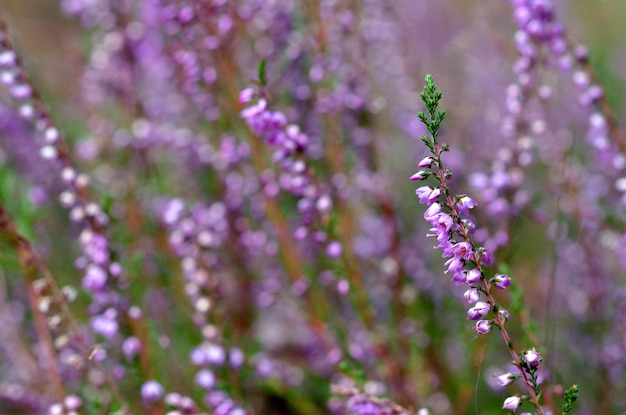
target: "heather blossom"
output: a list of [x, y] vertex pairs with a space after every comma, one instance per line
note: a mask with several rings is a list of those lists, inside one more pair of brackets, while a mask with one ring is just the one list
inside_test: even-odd
[[521, 403], [521, 398], [518, 396], [512, 396], [507, 398], [506, 398], [503, 404], [502, 408], [508, 410], [512, 412], [515, 412], [520, 405]]

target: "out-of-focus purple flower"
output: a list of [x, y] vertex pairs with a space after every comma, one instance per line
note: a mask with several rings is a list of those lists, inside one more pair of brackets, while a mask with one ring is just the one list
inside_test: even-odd
[[327, 247], [326, 252], [329, 257], [333, 259], [336, 259], [340, 257], [342, 252], [342, 247], [341, 243], [337, 241], [332, 241]]
[[236, 347], [232, 347], [229, 351], [229, 363], [231, 367], [231, 368], [236, 369], [240, 368], [243, 364], [245, 359], [245, 356], [243, 352], [240, 348]]
[[506, 398], [503, 404], [502, 409], [511, 410], [509, 411], [515, 412], [521, 403], [521, 399], [520, 397], [516, 395], [517, 396], [513, 396]]
[[240, 92], [239, 97], [239, 103], [244, 104], [245, 104], [249, 103], [254, 95], [255, 92], [253, 88], [245, 88]]
[[204, 389], [211, 389], [215, 386], [216, 382], [216, 378], [214, 374], [211, 370], [207, 369], [203, 369], [196, 373], [195, 379], [195, 383], [199, 386]]
[[102, 291], [106, 287], [107, 281], [107, 272], [100, 267], [96, 265], [90, 265], [87, 269], [85, 275], [82, 280], [82, 284], [83, 288], [91, 293], [96, 293]]
[[160, 383], [154, 380], [149, 380], [142, 385], [141, 390], [141, 394], [142, 398], [145, 402], [152, 403], [159, 402], [163, 397], [165, 391], [164, 390]]
[[132, 359], [137, 355], [141, 349], [141, 344], [140, 340], [136, 337], [132, 336], [125, 339], [122, 345], [122, 350], [127, 359]]
[[499, 386], [504, 387], [505, 387], [512, 383], [516, 378], [516, 376], [510, 373], [506, 373], [496, 377], [496, 382]]
[[79, 409], [82, 405], [82, 400], [79, 396], [75, 395], [71, 394], [73, 395], [68, 395], [64, 400], [64, 405], [67, 410], [71, 411], [75, 411]]
[[119, 324], [116, 319], [116, 314], [106, 313], [96, 316], [91, 319], [91, 325], [94, 331], [108, 339], [115, 337], [119, 330]]

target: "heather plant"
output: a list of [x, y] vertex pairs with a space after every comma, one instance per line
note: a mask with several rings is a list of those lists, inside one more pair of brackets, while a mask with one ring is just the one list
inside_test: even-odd
[[[0, 413], [65, 415], [86, 414], [306, 414], [474, 414], [478, 413], [579, 414], [624, 412], [625, 303], [624, 270], [626, 141], [620, 127], [621, 98], [613, 76], [607, 76], [606, 46], [576, 44], [580, 27], [572, 17], [577, 6], [550, 0], [471, 1], [225, 0], [64, 0], [43, 5], [72, 44], [40, 37], [31, 44], [22, 20], [11, 16], [11, 1], [0, 8]], [[50, 67], [38, 61], [37, 42], [66, 51]], [[51, 87], [48, 76], [68, 80]], [[586, 10], [589, 16], [600, 13], [598, 4]]]

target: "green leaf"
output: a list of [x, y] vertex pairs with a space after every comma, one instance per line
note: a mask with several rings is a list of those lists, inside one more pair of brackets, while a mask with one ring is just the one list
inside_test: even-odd
[[266, 60], [262, 59], [259, 63], [257, 68], [258, 80], [261, 86], [265, 86], [267, 85], [266, 76]]

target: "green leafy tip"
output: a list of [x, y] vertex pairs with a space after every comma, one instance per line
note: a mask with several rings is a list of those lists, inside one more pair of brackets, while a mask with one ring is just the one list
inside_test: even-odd
[[570, 412], [572, 408], [574, 403], [578, 398], [579, 394], [579, 390], [578, 385], [573, 385], [565, 391], [565, 401], [562, 410], [562, 414], [565, 415]]
[[437, 138], [440, 126], [445, 117], [445, 111], [441, 109], [438, 109], [439, 102], [442, 96], [441, 92], [437, 90], [437, 87], [433, 80], [432, 75], [428, 74], [425, 78], [425, 83], [424, 90], [420, 96], [426, 107], [426, 113], [420, 111], [418, 114], [419, 119], [424, 123], [430, 133], [430, 137], [433, 145], [437, 145]]

